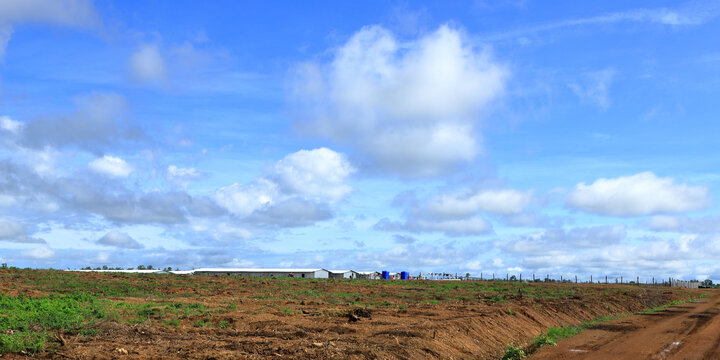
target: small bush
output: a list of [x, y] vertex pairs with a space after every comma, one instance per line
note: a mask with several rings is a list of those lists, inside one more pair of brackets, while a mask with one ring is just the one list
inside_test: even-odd
[[204, 327], [209, 323], [207, 323], [203, 320], [197, 320], [193, 325], [193, 326], [199, 328]]
[[523, 349], [510, 344], [508, 344], [504, 356], [500, 359], [503, 360], [519, 360], [524, 359], [527, 357]]
[[179, 319], [175, 318], [173, 319], [165, 320], [164, 325], [168, 327], [178, 328], [180, 324], [180, 323]]
[[533, 344], [536, 348], [540, 348], [547, 345], [553, 346], [557, 345], [554, 339], [545, 334], [541, 334], [541, 335], [535, 338], [533, 342]]

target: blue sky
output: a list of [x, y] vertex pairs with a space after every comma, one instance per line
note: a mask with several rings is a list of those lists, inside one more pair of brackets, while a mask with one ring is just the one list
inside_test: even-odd
[[549, 2], [519, 1], [407, 2], [245, 2], [33, 0], [0, 0], [0, 261], [16, 266], [67, 268], [148, 264], [184, 268], [211, 266], [316, 267], [391, 270], [568, 275], [720, 279], [720, 215], [716, 190], [720, 182], [716, 99], [720, 85], [720, 2]]

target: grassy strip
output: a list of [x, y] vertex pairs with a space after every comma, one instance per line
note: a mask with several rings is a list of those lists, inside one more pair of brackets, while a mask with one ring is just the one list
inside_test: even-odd
[[533, 340], [533, 343], [525, 348], [517, 347], [512, 344], [508, 344], [504, 355], [500, 360], [517, 360], [524, 359], [548, 345], [555, 346], [559, 340], [577, 335], [586, 329], [590, 328], [599, 324], [635, 315], [648, 314], [663, 310], [672, 306], [696, 301], [709, 294], [704, 293], [699, 296], [684, 300], [676, 300], [667, 304], [647, 309], [641, 312], [599, 317], [593, 320], [584, 322], [582, 325], [573, 325], [562, 327], [552, 327], [548, 329], [546, 333], [542, 333]]
[[685, 303], [692, 302], [696, 301], [708, 295], [708, 293], [703, 293], [697, 297], [686, 300], [676, 300], [668, 304], [663, 305], [659, 306], [636, 313], [639, 314], [649, 314], [658, 311], [663, 310], [671, 306], [677, 305]]
[[105, 306], [92, 296], [78, 293], [69, 295], [55, 295], [39, 297], [25, 297], [21, 295], [16, 297], [0, 295], [0, 353], [29, 353], [33, 354], [45, 350], [47, 343], [54, 338], [54, 332], [61, 330], [72, 332], [76, 332], [86, 326], [106, 317]]

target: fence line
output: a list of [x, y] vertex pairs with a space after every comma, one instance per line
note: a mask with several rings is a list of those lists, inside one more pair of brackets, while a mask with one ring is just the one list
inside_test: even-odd
[[516, 274], [506, 273], [506, 277], [498, 276], [493, 272], [489, 277], [481, 272], [479, 277], [475, 276], [469, 276], [469, 273], [464, 276], [450, 273], [420, 273], [416, 279], [439, 280], [491, 281], [530, 282], [546, 282], [596, 284], [618, 284], [647, 285], [681, 287], [695, 289], [703, 286], [703, 282], [696, 280], [679, 280], [671, 277], [659, 279], [654, 276], [644, 278], [645, 282], [641, 282], [640, 276], [636, 276], [633, 280], [629, 280], [622, 275], [611, 277], [605, 275], [598, 280], [589, 274], [589, 280], [579, 280], [578, 275], [574, 275], [574, 278], [565, 278], [562, 274], [559, 278], [554, 278], [547, 274], [543, 277], [538, 277], [533, 272], [529, 278], [521, 273]]

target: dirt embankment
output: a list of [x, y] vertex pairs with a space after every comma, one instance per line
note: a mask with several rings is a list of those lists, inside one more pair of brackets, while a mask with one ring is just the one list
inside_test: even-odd
[[[190, 277], [184, 279], [131, 277], [106, 277], [95, 274], [86, 274], [95, 287], [106, 292], [103, 282], [131, 286], [139, 282], [147, 292], [134, 296], [104, 296], [112, 303], [137, 304], [166, 302], [203, 303], [208, 312], [186, 317], [171, 325], [168, 315], [154, 315], [140, 321], [127, 315], [111, 317], [93, 326], [96, 335], [64, 334], [45, 352], [34, 355], [39, 358], [114, 359], [236, 359], [287, 358], [324, 359], [428, 359], [432, 358], [461, 359], [498, 359], [507, 344], [528, 345], [536, 335], [550, 327], [577, 324], [600, 317], [639, 311], [697, 294], [686, 290], [624, 285], [550, 284], [515, 284], [501, 283], [445, 285], [440, 282], [382, 282], [268, 280]], [[11, 291], [27, 293], [51, 293], [64, 290], [57, 288], [52, 291], [38, 279], [31, 284], [14, 284]], [[174, 293], [173, 297], [157, 297], [165, 291]], [[2, 358], [21, 358], [25, 356], [6, 354]]]
[[637, 315], [598, 325], [574, 337], [559, 342], [558, 347], [546, 347], [531, 358], [537, 360], [590, 359], [720, 359], [720, 292], [713, 290], [707, 290], [711, 295], [694, 302], [677, 305], [653, 313]]

